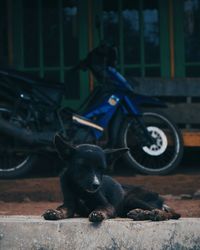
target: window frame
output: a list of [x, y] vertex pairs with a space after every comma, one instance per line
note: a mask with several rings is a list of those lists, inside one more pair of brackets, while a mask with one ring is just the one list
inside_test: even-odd
[[[139, 15], [141, 31], [140, 34], [140, 52], [141, 62], [138, 64], [124, 64], [124, 49], [123, 42], [124, 40], [123, 35], [124, 35], [123, 31], [122, 8], [122, 4], [123, 0], [116, 0], [118, 4], [119, 29], [119, 36], [118, 40], [120, 45], [118, 49], [119, 49], [120, 58], [119, 59], [119, 68], [122, 74], [126, 73], [125, 72], [125, 69], [130, 69], [130, 68], [134, 69], [138, 68], [141, 72], [141, 77], [145, 77], [145, 70], [149, 68], [154, 68], [159, 67], [160, 69], [160, 77], [170, 77], [171, 75], [170, 60], [170, 46], [169, 27], [170, 29], [169, 23], [169, 19], [170, 15], [169, 10], [169, 2], [167, 1], [158, 1], [159, 7], [159, 15], [160, 47], [160, 63], [156, 63], [148, 64], [150, 63], [145, 63], [144, 38], [143, 30], [144, 24], [142, 8], [143, 10], [143, 0], [139, 0], [139, 7], [140, 11]], [[103, 0], [101, 0], [101, 10], [102, 12], [103, 6]]]
[[[38, 19], [38, 27], [39, 37], [38, 41], [39, 47], [39, 58], [38, 67], [26, 67], [24, 64], [24, 58], [23, 29], [23, 11], [22, 0], [12, 0], [12, 9], [13, 17], [12, 15], [13, 37], [13, 67], [18, 70], [31, 73], [38, 72], [40, 77], [44, 77], [46, 71], [59, 71], [59, 81], [64, 83], [65, 77], [65, 71], [69, 69], [73, 65], [67, 66], [64, 65], [64, 48], [63, 29], [62, 0], [57, 0], [59, 5], [58, 11], [59, 13], [58, 17], [59, 19], [59, 48], [60, 46], [59, 55], [59, 65], [55, 66], [45, 66], [44, 63], [43, 42], [42, 29], [42, 1], [38, 0], [38, 11], [39, 15]], [[82, 10], [78, 12], [79, 40], [79, 58], [83, 58], [87, 55], [88, 49], [88, 36], [85, 34], [88, 34], [88, 22], [84, 20], [88, 20], [88, 0], [80, 0], [79, 3], [79, 9]], [[79, 91], [79, 98], [68, 98], [63, 100], [63, 105], [75, 108], [79, 107], [80, 103], [88, 96], [89, 92], [88, 74], [82, 71], [78, 72], [77, 70], [77, 74], [79, 74], [80, 88], [76, 91]]]
[[[187, 77], [186, 70], [187, 72], [187, 66], [199, 66], [200, 68], [200, 61], [198, 62], [186, 62], [185, 55], [185, 49], [184, 30], [184, 1], [182, 0], [175, 0], [177, 1], [173, 1], [173, 11], [174, 17], [173, 15], [175, 21], [174, 22], [174, 36], [175, 56], [175, 77]], [[169, 0], [171, 1], [173, 0]]]

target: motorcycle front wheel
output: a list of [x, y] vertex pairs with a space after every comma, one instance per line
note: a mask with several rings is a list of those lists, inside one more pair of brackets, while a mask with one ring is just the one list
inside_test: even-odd
[[[30, 153], [29, 153], [22, 151], [18, 141], [16, 139], [11, 136], [6, 135], [0, 132], [0, 178], [5, 179], [15, 178], [22, 177], [22, 176], [30, 171], [37, 160], [37, 156]], [[23, 117], [21, 114], [17, 114], [13, 116], [13, 111], [11, 106], [3, 104], [0, 104], [0, 119], [3, 119], [19, 128], [19, 127], [26, 128], [23, 123]]]
[[124, 155], [124, 157], [127, 163], [132, 167], [138, 170], [142, 173], [154, 175], [162, 175], [167, 174], [177, 167], [180, 162], [182, 158], [183, 152], [183, 142], [182, 137], [177, 127], [166, 115], [156, 112], [144, 112], [141, 118], [141, 122], [142, 126], [146, 127], [146, 130], [151, 139], [151, 143], [147, 145], [144, 145], [144, 139], [141, 144], [141, 132], [140, 135], [134, 118], [126, 121], [123, 126], [121, 130], [120, 137], [120, 146], [127, 147], [131, 150]]

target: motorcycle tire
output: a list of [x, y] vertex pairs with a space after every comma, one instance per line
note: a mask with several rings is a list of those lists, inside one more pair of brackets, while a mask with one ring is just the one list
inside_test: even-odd
[[183, 155], [183, 141], [181, 133], [177, 127], [166, 115], [159, 112], [144, 112], [142, 115], [142, 122], [153, 139], [152, 145], [148, 146], [143, 146], [139, 142], [137, 134], [137, 130], [134, 125], [134, 118], [129, 120], [125, 121], [120, 132], [119, 141], [121, 147], [128, 147], [129, 151], [124, 156], [125, 161], [133, 168], [139, 170], [139, 172], [151, 175], [163, 175], [167, 174], [177, 167], [181, 160]]
[[[24, 152], [17, 148], [16, 144], [16, 140], [12, 137], [4, 134], [0, 132], [0, 178], [3, 179], [11, 179], [21, 177], [28, 173], [33, 167], [38, 158], [37, 155], [33, 155], [30, 153]], [[0, 104], [0, 119], [5, 119], [5, 120], [13, 123], [18, 127], [22, 127], [22, 124], [23, 118], [21, 114], [17, 114], [14, 119], [10, 120], [11, 118], [12, 110], [12, 106], [5, 104]]]

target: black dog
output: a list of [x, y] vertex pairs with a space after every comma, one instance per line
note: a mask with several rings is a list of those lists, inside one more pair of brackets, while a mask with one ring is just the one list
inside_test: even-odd
[[56, 135], [55, 140], [55, 145], [61, 157], [67, 162], [68, 166], [64, 171], [60, 178], [64, 201], [64, 203], [55, 210], [51, 209], [47, 210], [42, 216], [47, 220], [56, 220], [74, 217], [75, 214], [84, 217], [89, 217], [89, 220], [93, 222], [99, 222], [105, 219], [117, 217], [128, 217], [137, 220], [156, 220], [177, 219], [181, 216], [171, 209], [163, 204], [162, 198], [156, 193], [148, 191], [140, 187], [123, 187], [117, 182], [107, 175], [103, 175], [103, 173], [106, 168], [108, 159], [113, 160], [120, 156], [128, 150], [127, 148], [108, 150], [102, 150], [100, 147], [88, 144], [82, 144], [76, 147], [71, 146], [60, 136]]

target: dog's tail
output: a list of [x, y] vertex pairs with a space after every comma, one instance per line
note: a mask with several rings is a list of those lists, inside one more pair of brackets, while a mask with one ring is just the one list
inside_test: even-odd
[[164, 211], [168, 213], [169, 213], [170, 220], [171, 219], [179, 219], [181, 216], [179, 213], [175, 212], [175, 210], [168, 206], [169, 205], [163, 204], [162, 209]]

